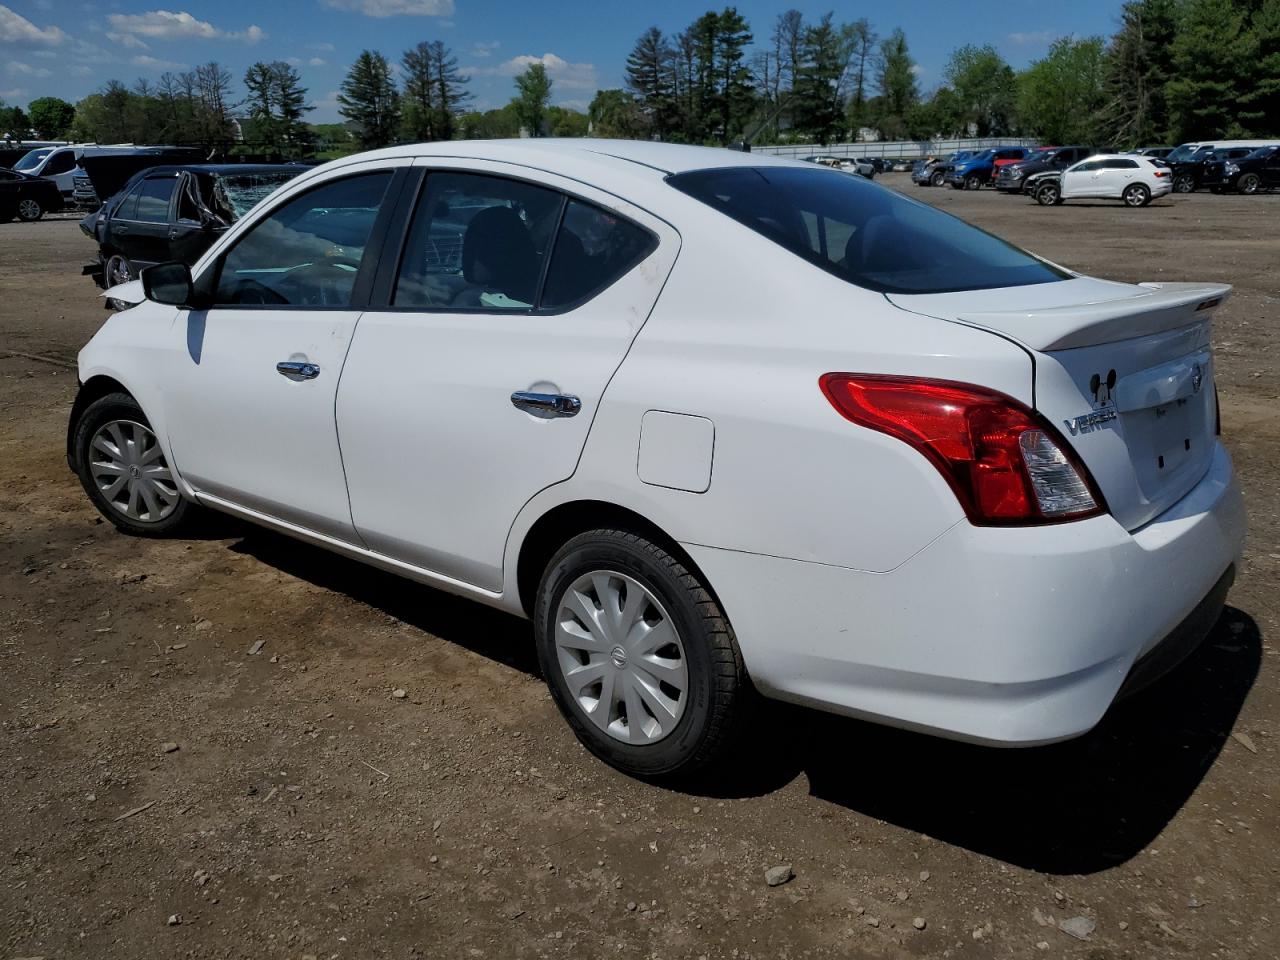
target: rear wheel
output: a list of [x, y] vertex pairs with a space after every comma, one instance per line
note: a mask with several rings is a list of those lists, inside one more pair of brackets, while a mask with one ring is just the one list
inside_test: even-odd
[[20, 199], [17, 205], [17, 214], [19, 219], [25, 222], [31, 222], [39, 220], [43, 215], [44, 211], [40, 203], [34, 199], [29, 197], [25, 197]]
[[1254, 173], [1247, 173], [1238, 180], [1238, 189], [1242, 194], [1251, 195], [1256, 194], [1259, 190], [1261, 186], [1261, 181], [1259, 176]]
[[965, 189], [970, 190], [979, 190], [982, 186], [982, 181], [980, 177], [976, 175], [970, 175], [964, 182]]
[[594, 530], [573, 538], [550, 560], [539, 586], [534, 621], [539, 662], [556, 704], [582, 744], [596, 756], [625, 773], [645, 778], [691, 774], [724, 754], [745, 715], [750, 686], [732, 629], [704, 583], [663, 546], [627, 530]]
[[1189, 193], [1195, 191], [1195, 179], [1189, 174], [1180, 174], [1174, 178], [1173, 188], [1175, 192], [1182, 193]]
[[1141, 207], [1150, 202], [1151, 197], [1150, 192], [1146, 186], [1141, 184], [1130, 184], [1123, 191], [1122, 198], [1125, 205], [1132, 207]]
[[1048, 183], [1037, 188], [1034, 194], [1036, 201], [1042, 206], [1056, 205], [1061, 203], [1060, 188], [1058, 184], [1054, 183]]
[[195, 507], [179, 493], [176, 481], [145, 415], [135, 400], [126, 393], [112, 393], [98, 399], [85, 408], [76, 424], [73, 443], [77, 472], [83, 486], [92, 501], [105, 518], [122, 531], [133, 535], [155, 537], [170, 535], [189, 520]]

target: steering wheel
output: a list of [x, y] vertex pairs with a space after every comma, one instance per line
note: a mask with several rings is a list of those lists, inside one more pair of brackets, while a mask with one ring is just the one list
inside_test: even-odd
[[344, 257], [326, 257], [289, 271], [276, 287], [289, 291], [288, 302], [295, 304], [344, 306], [349, 300], [351, 288], [360, 265], [359, 261]]

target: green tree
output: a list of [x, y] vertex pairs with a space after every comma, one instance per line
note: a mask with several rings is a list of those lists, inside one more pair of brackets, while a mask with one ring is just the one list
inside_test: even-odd
[[0, 98], [0, 135], [9, 134], [15, 139], [28, 139], [31, 123], [26, 113], [19, 106], [6, 107]]
[[1017, 99], [1017, 85], [1014, 71], [991, 45], [965, 45], [954, 51], [943, 74], [962, 107], [962, 120], [980, 137], [998, 136], [1010, 133], [1014, 126], [1013, 118]]
[[580, 111], [560, 106], [551, 105], [547, 110], [547, 127], [550, 135], [554, 137], [587, 137], [590, 122], [587, 114]]
[[404, 73], [403, 116], [406, 136], [410, 139], [424, 141], [450, 140], [454, 136], [457, 118], [471, 95], [465, 88], [470, 79], [459, 72], [456, 56], [442, 41], [421, 42], [402, 56], [402, 64]]
[[649, 131], [659, 139], [669, 139], [676, 129], [676, 114], [675, 91], [676, 73], [672, 68], [673, 50], [658, 27], [650, 27], [639, 39], [626, 61], [626, 82], [647, 121]]
[[1166, 85], [1172, 131], [1179, 140], [1212, 139], [1246, 132], [1239, 119], [1241, 99], [1248, 94], [1258, 52], [1257, 37], [1248, 29], [1245, 6], [1232, 0], [1188, 0], [1172, 48], [1175, 75]]
[[910, 116], [918, 104], [919, 92], [915, 74], [915, 63], [910, 55], [905, 35], [901, 29], [895, 29], [881, 44], [876, 80], [879, 91], [878, 101], [870, 112], [874, 115], [874, 122], [884, 139], [897, 140], [907, 136]]
[[552, 82], [543, 64], [538, 62], [529, 65], [527, 69], [516, 77], [517, 97], [512, 101], [519, 125], [531, 137], [543, 136], [552, 86]]
[[643, 136], [648, 127], [648, 120], [636, 98], [627, 91], [615, 88], [598, 90], [587, 109], [591, 135], [598, 137], [633, 139]]
[[249, 66], [244, 77], [244, 84], [249, 94], [244, 104], [248, 106], [249, 130], [245, 133], [249, 140], [263, 142], [282, 154], [296, 156], [309, 151], [312, 143], [311, 133], [304, 121], [305, 113], [313, 108], [306, 103], [306, 91], [295, 68], [283, 61], [261, 62]]
[[1120, 28], [1107, 48], [1104, 70], [1105, 101], [1100, 110], [1099, 127], [1102, 138], [1117, 145], [1136, 146], [1163, 142], [1170, 137], [1166, 86], [1175, 69], [1172, 60], [1173, 41], [1177, 32], [1178, 0], [1131, 0], [1122, 7]]
[[825, 145], [840, 136], [846, 127], [845, 83], [856, 48], [856, 35], [854, 26], [834, 26], [832, 13], [826, 13], [818, 23], [804, 28], [791, 98], [793, 127], [799, 135]]
[[745, 51], [753, 38], [746, 20], [732, 7], [726, 7], [716, 18], [714, 37], [715, 99], [719, 114], [718, 135], [720, 142], [726, 144], [740, 137], [754, 106], [754, 88], [750, 71], [747, 66]]
[[856, 139], [861, 128], [868, 125], [871, 121], [867, 108], [875, 67], [875, 60], [878, 38], [867, 19], [863, 18], [851, 24], [852, 33], [853, 57], [850, 80], [850, 94], [847, 106], [847, 124], [852, 132], [852, 136]]
[[251, 65], [246, 71], [243, 82], [248, 94], [244, 104], [247, 108], [248, 130], [244, 131], [248, 139], [268, 143], [274, 145], [279, 141], [279, 131], [275, 109], [274, 80], [271, 64], [260, 61]]
[[340, 114], [355, 125], [362, 148], [366, 149], [388, 145], [394, 141], [400, 124], [401, 107], [399, 95], [391, 75], [390, 64], [382, 54], [376, 51], [366, 50], [360, 54], [343, 81], [338, 99]]
[[27, 109], [31, 125], [39, 137], [45, 139], [62, 139], [70, 129], [75, 118], [75, 109], [73, 105], [57, 97], [45, 96], [31, 101]]
[[520, 131], [520, 121], [517, 115], [516, 102], [514, 99], [504, 107], [487, 111], [465, 113], [460, 118], [459, 123], [463, 137], [469, 139], [485, 139], [510, 138], [518, 136]]
[[1049, 143], [1069, 143], [1090, 142], [1096, 139], [1099, 125], [1099, 112], [1105, 101], [1105, 61], [1103, 40], [1098, 37], [1079, 39], [1064, 37], [1053, 42], [1047, 55], [1022, 73], [1018, 81], [1018, 112], [1025, 131]]

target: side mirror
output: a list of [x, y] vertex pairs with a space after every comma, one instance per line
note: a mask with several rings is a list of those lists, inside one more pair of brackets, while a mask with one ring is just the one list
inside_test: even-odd
[[193, 299], [193, 283], [189, 267], [185, 264], [177, 262], [170, 262], [151, 266], [143, 269], [140, 274], [143, 291], [147, 299], [157, 303], [176, 306], [190, 306]]

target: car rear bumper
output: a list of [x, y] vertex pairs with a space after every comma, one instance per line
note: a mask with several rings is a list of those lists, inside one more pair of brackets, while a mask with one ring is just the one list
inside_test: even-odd
[[898, 568], [885, 574], [686, 544], [723, 602], [755, 684], [768, 696], [958, 739], [1000, 745], [1031, 745], [1071, 738], [1092, 729], [1125, 685], [1149, 680], [1167, 650], [1185, 654], [1215, 620], [1244, 540], [1244, 510], [1228, 454], [1219, 444], [1207, 475], [1180, 502], [1132, 534], [1108, 516], [1059, 525], [1024, 528], [976, 527], [963, 520]]

